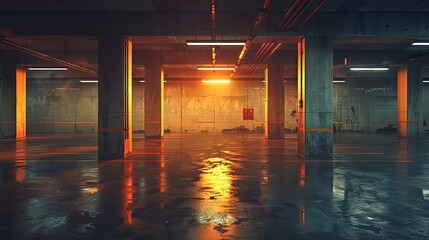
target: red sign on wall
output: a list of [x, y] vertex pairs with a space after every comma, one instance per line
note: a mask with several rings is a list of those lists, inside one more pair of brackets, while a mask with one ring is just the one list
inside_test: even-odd
[[244, 108], [243, 111], [243, 120], [254, 120], [254, 109], [252, 108]]

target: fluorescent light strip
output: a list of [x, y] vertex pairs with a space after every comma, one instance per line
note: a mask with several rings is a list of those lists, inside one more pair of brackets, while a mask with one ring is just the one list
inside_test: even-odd
[[228, 79], [208, 79], [206, 80], [202, 80], [203, 83], [229, 83], [232, 81]]
[[29, 67], [28, 70], [33, 71], [65, 71], [69, 69], [66, 67]]
[[344, 80], [333, 80], [333, 83], [343, 83], [346, 81]]
[[208, 67], [200, 66], [202, 67], [197, 67], [198, 70], [212, 70], [227, 71], [231, 71], [235, 69], [234, 67], [218, 67], [214, 66], [212, 67]]
[[423, 80], [423, 83], [429, 83], [429, 80]]
[[386, 67], [371, 67], [373, 68], [369, 67], [357, 67], [353, 68], [350, 68], [351, 71], [385, 71], [390, 69]]
[[98, 83], [98, 80], [80, 80], [81, 83]]
[[206, 41], [202, 40], [201, 41], [195, 40], [188, 40], [186, 43], [191, 46], [241, 46], [245, 44], [245, 42], [243, 41], [216, 41], [210, 40]]
[[416, 42], [411, 45], [415, 46], [428, 46], [429, 44], [429, 42]]

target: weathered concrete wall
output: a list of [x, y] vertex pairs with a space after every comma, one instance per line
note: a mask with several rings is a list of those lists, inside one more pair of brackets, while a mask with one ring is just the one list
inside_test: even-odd
[[[75, 132], [97, 132], [98, 110], [98, 85], [93, 83], [84, 84], [76, 80], [65, 81], [67, 80], [57, 80], [42, 79], [35, 81], [28, 81], [27, 104], [27, 133], [51, 133], [56, 132], [60, 133]], [[134, 80], [133, 87], [133, 131], [140, 131], [144, 130], [144, 84]]]
[[[224, 86], [220, 85], [205, 84], [200, 82], [168, 82], [165, 86], [165, 128], [173, 132], [187, 131], [192, 132], [219, 132], [225, 129], [243, 126], [251, 130], [263, 125], [263, 114], [264, 86], [262, 82], [244, 82], [232, 83]], [[68, 81], [58, 80], [41, 79], [28, 82], [27, 109], [28, 133], [79, 132], [97, 132], [97, 108], [98, 95], [97, 84], [86, 84], [73, 80]], [[144, 84], [134, 80], [133, 87], [133, 131], [144, 131]], [[243, 108], [254, 108], [254, 120], [243, 120]]]
[[284, 95], [285, 97], [285, 127], [286, 133], [290, 133], [291, 132], [296, 133], [297, 131], [298, 114], [297, 113], [298, 106], [297, 93], [297, 80], [286, 80], [284, 89], [285, 93]]
[[27, 81], [27, 133], [47, 133], [86, 132], [96, 132], [98, 128], [97, 123], [98, 95], [97, 84], [85, 84], [75, 80], [71, 81], [59, 80], [40, 79], [40, 80]]
[[133, 81], [133, 131], [140, 131], [140, 132], [144, 130], [144, 83], [142, 83], [138, 81]]
[[[234, 128], [242, 125], [251, 130], [263, 125], [263, 114], [264, 84], [260, 82], [238, 82], [225, 85], [213, 85], [187, 81], [181, 82], [170, 82], [165, 83], [165, 127], [173, 132], [187, 131], [201, 132], [199, 131], [219, 132], [223, 129]], [[68, 132], [97, 132], [97, 109], [98, 99], [97, 84], [84, 84], [74, 80], [68, 81], [41, 79], [27, 81], [27, 130], [28, 134], [35, 133]], [[334, 83], [334, 120], [337, 130], [350, 130], [368, 132], [376, 132], [377, 129], [386, 127], [388, 123], [396, 124], [396, 79], [363, 79], [349, 80], [345, 83]], [[295, 81], [287, 80], [285, 84], [285, 128], [294, 131], [297, 125], [296, 120], [297, 116], [292, 113], [297, 108], [297, 87]], [[133, 89], [133, 131], [144, 131], [144, 84], [134, 80]], [[247, 107], [254, 109], [254, 121], [243, 121], [242, 116], [242, 110]], [[429, 104], [429, 84], [424, 84], [424, 102]], [[429, 108], [424, 107], [425, 120], [429, 125]]]
[[[429, 135], [429, 83], [423, 83], [423, 114], [424, 114], [423, 118], [426, 126], [423, 126], [423, 127], [425, 131], [425, 135]], [[429, 68], [423, 68], [423, 77], [425, 81], [429, 80]]]
[[429, 134], [429, 97], [429, 83], [425, 83], [424, 85], [423, 83], [423, 112], [424, 116], [423, 118], [426, 126], [423, 126], [426, 132]]
[[333, 95], [334, 111], [334, 124], [337, 131], [357, 131], [370, 133], [386, 127], [390, 124], [396, 124], [397, 120], [397, 93], [396, 78], [387, 78], [383, 79], [347, 79], [345, 83], [334, 83]]
[[[208, 84], [200, 82], [182, 81], [184, 82], [167, 82], [165, 85], [165, 128], [173, 132], [220, 132], [224, 129], [229, 129], [243, 126], [254, 131], [257, 127], [263, 126], [264, 116], [264, 83], [260, 82], [232, 82], [229, 84]], [[243, 108], [254, 108], [254, 120], [243, 120]]]

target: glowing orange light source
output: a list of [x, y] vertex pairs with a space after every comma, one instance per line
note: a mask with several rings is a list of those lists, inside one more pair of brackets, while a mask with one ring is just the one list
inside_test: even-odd
[[203, 83], [207, 83], [220, 84], [224, 84], [229, 83], [232, 81], [229, 79], [205, 79], [207, 80], [202, 80]]
[[200, 70], [212, 70], [227, 71], [231, 71], [235, 69], [234, 67], [228, 66], [198, 66], [197, 69]]

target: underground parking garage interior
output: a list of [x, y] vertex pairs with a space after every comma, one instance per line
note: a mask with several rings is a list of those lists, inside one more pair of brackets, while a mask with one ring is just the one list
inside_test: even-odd
[[429, 0], [126, 0], [122, 1], [2, 0], [0, 4], [0, 239], [429, 239], [429, 36]]

